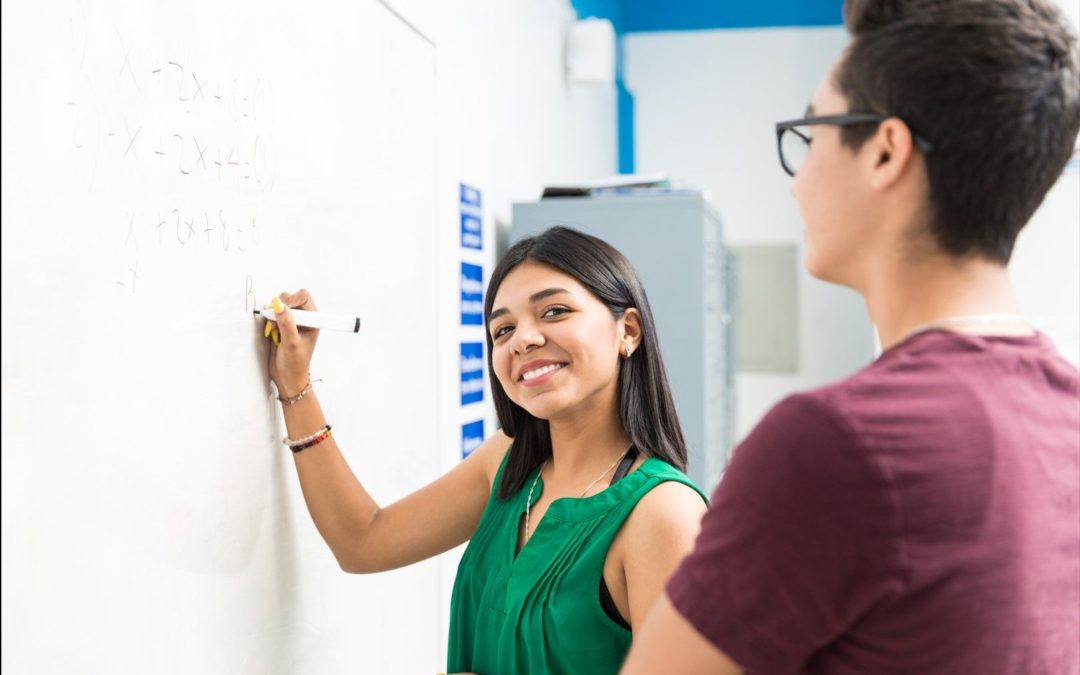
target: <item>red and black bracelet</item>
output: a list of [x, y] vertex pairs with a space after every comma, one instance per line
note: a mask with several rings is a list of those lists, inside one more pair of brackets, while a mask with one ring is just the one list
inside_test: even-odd
[[284, 441], [293, 453], [297, 453], [303, 450], [313, 446], [331, 437], [332, 433], [332, 426], [328, 424], [315, 433], [307, 437], [296, 440], [285, 438]]

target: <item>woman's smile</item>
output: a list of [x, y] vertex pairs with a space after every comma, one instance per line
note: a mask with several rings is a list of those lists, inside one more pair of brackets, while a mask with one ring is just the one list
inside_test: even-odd
[[557, 362], [532, 362], [525, 365], [521, 370], [521, 374], [518, 379], [519, 383], [527, 387], [534, 387], [551, 380], [555, 373], [566, 367], [567, 363]]

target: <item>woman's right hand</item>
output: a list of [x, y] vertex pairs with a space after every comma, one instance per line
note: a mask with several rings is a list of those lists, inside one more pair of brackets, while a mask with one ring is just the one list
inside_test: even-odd
[[282, 293], [271, 302], [277, 316], [276, 327], [279, 339], [271, 342], [269, 364], [269, 375], [277, 387], [279, 395], [286, 397], [295, 396], [309, 383], [310, 363], [318, 336], [318, 329], [296, 326], [290, 309], [317, 311], [317, 307], [306, 289], [301, 289], [294, 293]]

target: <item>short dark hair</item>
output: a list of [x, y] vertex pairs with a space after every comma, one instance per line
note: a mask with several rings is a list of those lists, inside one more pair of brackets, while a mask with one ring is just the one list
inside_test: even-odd
[[[562, 226], [551, 228], [536, 236], [524, 239], [512, 246], [496, 266], [489, 281], [485, 303], [485, 322], [492, 311], [495, 294], [508, 273], [523, 262], [532, 261], [551, 267], [576, 279], [606, 306], [617, 320], [630, 308], [636, 308], [640, 318], [642, 338], [632, 357], [620, 361], [618, 380], [618, 414], [622, 427], [641, 453], [661, 459], [685, 472], [687, 453], [661, 354], [654, 321], [646, 294], [635, 269], [619, 251], [601, 239]], [[533, 416], [510, 399], [496, 377], [492, 363], [493, 340], [488, 329], [487, 340], [489, 369], [493, 400], [503, 432], [515, 439], [498, 487], [498, 497], [507, 499], [522, 488], [528, 476], [551, 455], [551, 440], [548, 422]]]
[[[1053, 5], [1045, 0], [846, 0], [844, 22], [853, 39], [835, 77], [835, 86], [847, 99], [850, 111], [896, 115], [935, 145], [925, 159], [929, 185], [930, 231], [941, 250], [958, 257], [974, 253], [1007, 264], [1017, 237], [1071, 157], [1080, 122], [1080, 60], [1076, 38]], [[857, 149], [876, 131], [877, 124], [844, 128], [844, 144]]]

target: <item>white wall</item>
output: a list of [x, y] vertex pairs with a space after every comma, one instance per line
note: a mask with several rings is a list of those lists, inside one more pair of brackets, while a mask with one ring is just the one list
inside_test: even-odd
[[1045, 201], [1019, 237], [1010, 266], [1013, 287], [1022, 311], [1041, 330], [1053, 339], [1064, 357], [1080, 367], [1080, 172], [1073, 168], [1064, 174], [1048, 194]]
[[[774, 243], [802, 243], [802, 224], [790, 188], [790, 179], [778, 166], [774, 122], [801, 116], [821, 75], [847, 41], [841, 28], [788, 29], [721, 30], [628, 35], [625, 44], [628, 87], [635, 96], [637, 169], [642, 172], [665, 171], [682, 184], [707, 189], [723, 220], [725, 239], [729, 244]], [[852, 291], [815, 280], [800, 268], [798, 281], [799, 333], [799, 371], [788, 374], [739, 373], [736, 378], [736, 440], [741, 439], [773, 404], [790, 392], [817, 386], [849, 374], [872, 360], [873, 335], [862, 300]]]
[[[607, 175], [616, 171], [615, 93], [613, 86], [567, 85], [563, 76], [563, 44], [566, 28], [577, 19], [567, 0], [459, 1], [439, 4], [442, 14], [435, 37], [438, 46], [440, 75], [440, 163], [444, 188], [459, 177], [477, 182], [497, 219], [509, 223], [511, 202], [537, 198], [544, 183]], [[456, 207], [456, 194], [447, 194], [447, 207]]]

